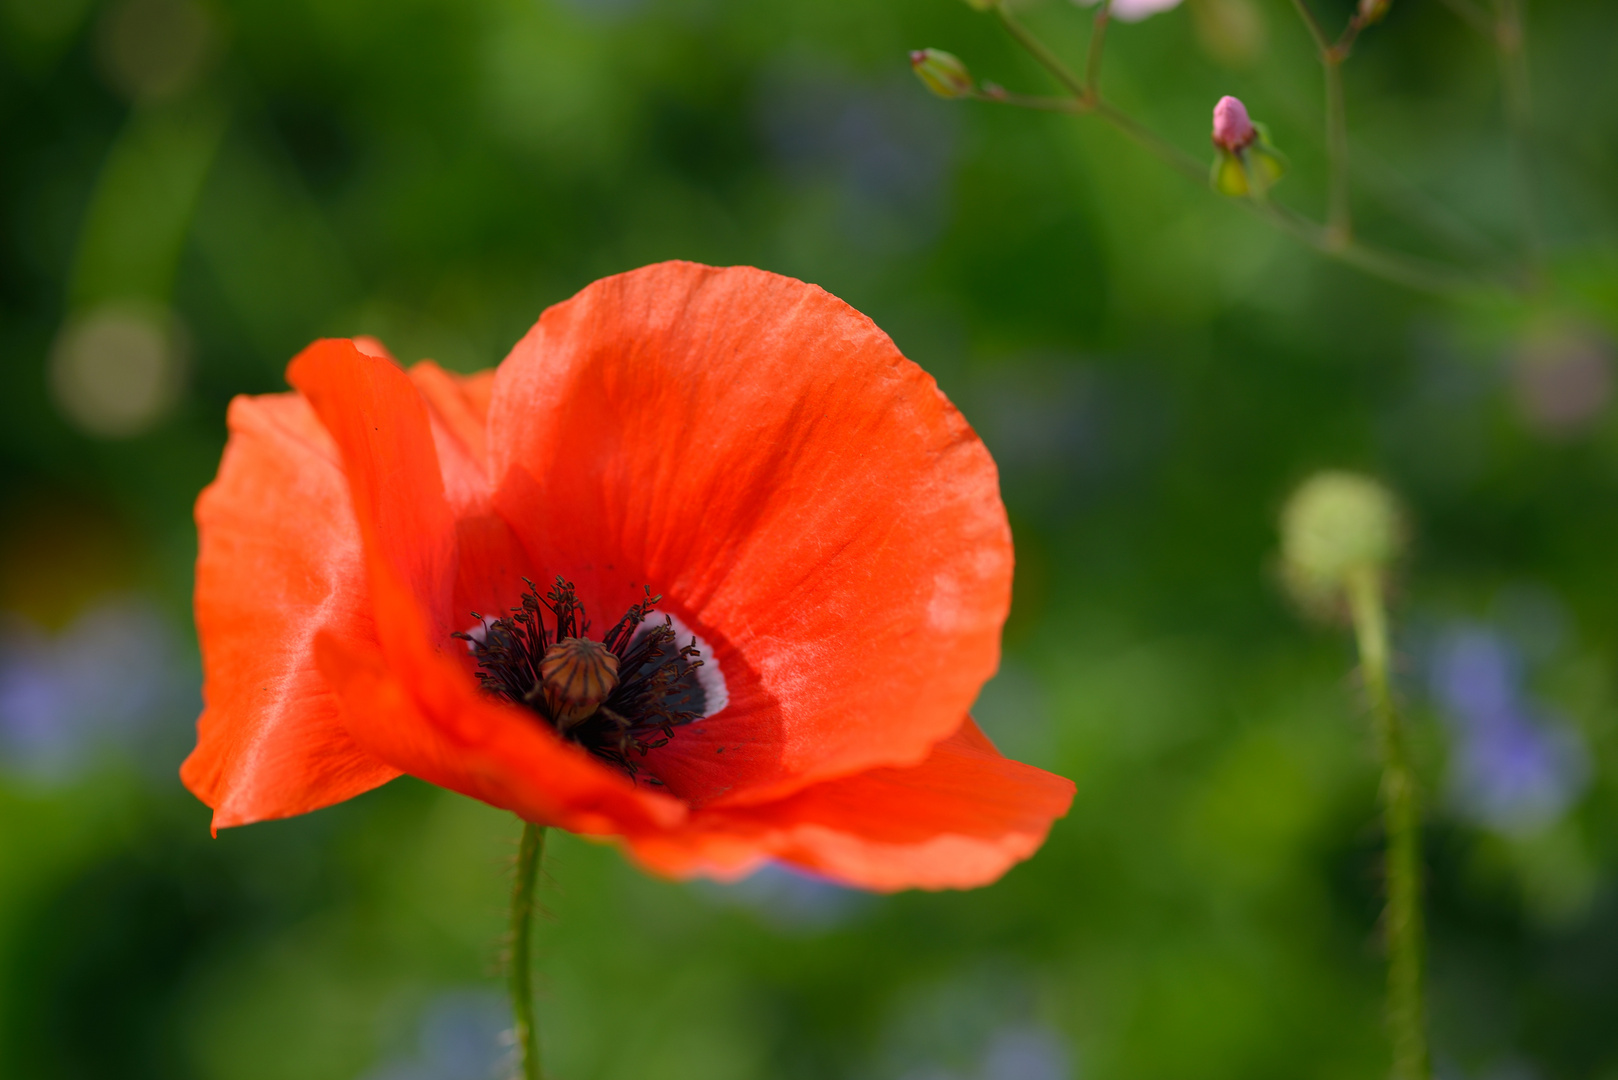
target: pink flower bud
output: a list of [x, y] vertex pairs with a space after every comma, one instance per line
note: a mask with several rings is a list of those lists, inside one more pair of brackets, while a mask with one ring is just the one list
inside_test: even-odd
[[1212, 141], [1218, 147], [1231, 153], [1244, 148], [1252, 142], [1257, 134], [1244, 105], [1239, 99], [1228, 95], [1221, 98], [1214, 108]]

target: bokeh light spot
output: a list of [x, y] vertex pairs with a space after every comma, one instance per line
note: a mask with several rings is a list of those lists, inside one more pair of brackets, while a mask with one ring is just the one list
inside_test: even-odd
[[140, 306], [107, 305], [65, 326], [50, 357], [50, 383], [58, 408], [67, 419], [86, 433], [105, 438], [129, 437], [150, 429], [174, 404], [182, 384], [184, 364], [179, 330], [171, 316]]

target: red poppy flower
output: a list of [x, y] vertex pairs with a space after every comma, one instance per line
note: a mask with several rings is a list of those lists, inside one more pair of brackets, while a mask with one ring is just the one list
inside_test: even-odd
[[235, 399], [219, 478], [200, 496], [196, 611], [206, 676], [198, 745], [181, 770], [186, 785], [213, 809], [215, 828], [313, 811], [408, 773], [548, 825], [618, 838], [638, 862], [661, 874], [733, 877], [772, 857], [872, 890], [979, 886], [1033, 852], [1072, 799], [1071, 782], [1000, 756], [966, 714], [996, 664], [1013, 569], [1010, 537], [991, 456], [934, 383], [867, 319], [818, 288], [757, 270], [666, 263], [604, 280], [548, 311], [497, 370], [461, 378], [424, 361], [407, 372], [343, 339], [315, 342], [288, 367], [295, 393]]

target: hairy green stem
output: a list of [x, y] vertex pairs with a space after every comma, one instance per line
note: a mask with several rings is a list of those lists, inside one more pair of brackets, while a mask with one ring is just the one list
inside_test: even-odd
[[1389, 957], [1387, 1014], [1392, 1044], [1392, 1080], [1428, 1080], [1431, 1073], [1426, 1041], [1423, 981], [1424, 943], [1421, 903], [1420, 823], [1416, 787], [1404, 736], [1390, 691], [1388, 631], [1380, 572], [1367, 568], [1354, 574], [1347, 583], [1347, 593], [1359, 650], [1361, 670], [1369, 700], [1383, 768], [1382, 793], [1387, 838], [1386, 871], [1387, 905], [1383, 923]]
[[531, 968], [531, 944], [536, 882], [544, 851], [546, 828], [525, 821], [520, 843], [510, 910], [510, 931], [511, 939], [508, 982], [514, 1017], [514, 1040], [519, 1058], [522, 1080], [542, 1080], [542, 1069], [537, 1027], [534, 1016]]

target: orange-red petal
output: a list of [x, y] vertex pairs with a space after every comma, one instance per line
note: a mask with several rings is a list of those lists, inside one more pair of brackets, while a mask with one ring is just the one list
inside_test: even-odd
[[401, 672], [388, 664], [379, 649], [358, 647], [332, 636], [319, 639], [319, 666], [344, 703], [347, 724], [367, 747], [412, 775], [513, 812], [528, 820], [589, 834], [617, 834], [662, 829], [684, 820], [685, 810], [675, 799], [634, 785], [575, 746], [563, 742], [537, 718], [516, 707], [495, 702], [473, 691], [463, 675], [441, 657], [426, 658], [426, 667]]
[[322, 635], [317, 648], [319, 668], [342, 699], [347, 728], [369, 751], [403, 771], [539, 821], [580, 831], [620, 833], [668, 826], [684, 818], [685, 808], [669, 796], [641, 788], [561, 739], [525, 710], [492, 702], [476, 689], [459, 643], [449, 637], [447, 585], [458, 557], [457, 537], [440, 470], [427, 404], [413, 381], [392, 364], [357, 352], [346, 342], [320, 342], [295, 359], [288, 377], [309, 400], [336, 443], [351, 487], [379, 643], [372, 647]]
[[936, 745], [920, 765], [902, 768], [885, 767], [811, 786], [782, 800], [755, 806], [697, 811], [684, 829], [628, 839], [633, 855], [649, 868], [677, 877], [700, 872], [727, 878], [748, 871], [764, 857], [773, 857], [854, 886], [879, 891], [976, 887], [997, 880], [1011, 865], [1031, 855], [1042, 844], [1053, 821], [1067, 812], [1074, 792], [1072, 781], [1002, 757], [969, 718], [956, 733]]
[[352, 797], [397, 776], [397, 771], [361, 748], [340, 721], [338, 702], [314, 666], [313, 640], [323, 628], [337, 638], [365, 641], [373, 635], [359, 534], [335, 446], [306, 403], [294, 394], [233, 400], [229, 414], [230, 437], [217, 478], [197, 500], [199, 548], [194, 604], [205, 675], [198, 744], [180, 770], [187, 787], [214, 810], [214, 828], [302, 813]]
[[757, 270], [665, 263], [600, 281], [547, 312], [497, 372], [489, 416], [489, 456], [497, 507], [545, 574], [571, 577], [598, 619], [611, 620], [647, 584], [710, 645], [729, 686], [730, 708], [654, 753], [651, 767], [679, 794], [695, 803], [773, 800], [811, 783], [884, 765], [915, 765], [955, 729], [998, 660], [999, 633], [1009, 602], [1013, 552], [994, 465], [980, 441], [935, 386], [870, 320], [815, 286]]
[[[331, 436], [341, 456], [373, 585], [379, 572], [397, 577], [417, 603], [409, 611], [391, 612], [381, 608], [382, 597], [372, 590], [379, 639], [389, 653], [405, 653], [426, 635], [434, 641], [448, 640], [456, 558], [456, 533], [425, 400], [406, 374], [390, 361], [362, 353], [347, 339], [324, 339], [309, 346], [288, 366], [288, 381], [305, 397]], [[423, 616], [427, 626], [409, 625], [402, 621]]]

